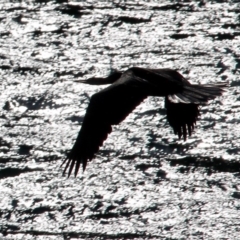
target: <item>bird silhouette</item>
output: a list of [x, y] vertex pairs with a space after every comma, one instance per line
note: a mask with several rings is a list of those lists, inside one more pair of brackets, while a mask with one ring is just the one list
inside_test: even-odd
[[63, 175], [68, 171], [68, 177], [70, 176], [75, 166], [74, 175], [76, 176], [82, 163], [83, 172], [87, 166], [87, 162], [93, 160], [94, 154], [98, 152], [99, 148], [112, 130], [112, 125], [116, 125], [123, 121], [143, 100], [149, 96], [165, 97], [165, 105], [168, 123], [181, 140], [182, 136], [184, 140], [193, 133], [194, 127], [199, 116], [199, 105], [203, 105], [218, 96], [222, 95], [224, 88], [228, 85], [224, 83], [198, 85], [189, 83], [182, 75], [175, 70], [169, 69], [151, 69], [145, 68], [133, 67], [123, 72], [119, 71], [114, 72], [105, 78], [90, 78], [80, 82], [94, 85], [111, 84], [111, 85], [95, 94], [92, 95], [80, 131], [73, 147], [63, 162], [61, 166], [65, 164]]

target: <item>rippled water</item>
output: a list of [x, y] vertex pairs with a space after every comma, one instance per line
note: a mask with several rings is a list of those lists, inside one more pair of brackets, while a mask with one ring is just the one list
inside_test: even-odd
[[[159, 239], [239, 239], [240, 223], [240, 156], [240, 77], [240, 6], [239, 1], [151, 1], [84, 1], [72, 2], [56, 0], [16, 1], [10, 0], [0, 3], [0, 59], [1, 91], [0, 106], [1, 112], [0, 155], [0, 239]], [[85, 172], [76, 178], [62, 177], [59, 167], [66, 153], [72, 146], [80, 128], [90, 96], [103, 87], [82, 85], [73, 81], [93, 76], [105, 76], [113, 69], [125, 70], [131, 66], [138, 66], [156, 68], [168, 67], [177, 69], [193, 83], [228, 81], [230, 86], [224, 96], [201, 108], [201, 118], [198, 122], [194, 135], [185, 142], [179, 141], [166, 122], [163, 102], [161, 98], [149, 98], [143, 103], [119, 126], [115, 126], [114, 130]]]

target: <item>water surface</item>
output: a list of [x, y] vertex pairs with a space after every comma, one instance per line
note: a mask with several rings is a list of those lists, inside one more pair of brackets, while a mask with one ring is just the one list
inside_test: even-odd
[[[0, 2], [0, 73], [1, 77], [0, 118], [1, 125], [0, 140], [0, 238], [5, 239], [208, 239], [238, 239], [240, 228], [240, 182], [239, 178], [240, 162], [239, 154], [240, 150], [240, 96], [239, 79], [240, 49], [239, 1], [164, 1], [160, 4], [155, 1], [80, 1], [76, 2], [60, 1], [16, 1]], [[132, 66], [159, 68], [167, 67], [177, 69], [193, 83], [212, 83], [225, 80], [231, 85], [224, 95], [201, 108], [201, 116], [193, 136], [185, 142], [179, 141], [166, 121], [163, 100], [159, 98], [148, 98], [123, 122], [118, 126], [114, 126], [114, 130], [85, 172], [79, 174], [77, 178], [62, 177], [59, 167], [68, 150], [71, 149], [81, 125], [91, 95], [103, 88], [103, 86], [87, 86], [73, 81], [94, 76], [103, 76], [109, 74], [112, 69], [124, 70]]]

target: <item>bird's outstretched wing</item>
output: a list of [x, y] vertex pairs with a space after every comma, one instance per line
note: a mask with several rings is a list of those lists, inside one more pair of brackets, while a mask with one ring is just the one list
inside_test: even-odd
[[175, 134], [179, 135], [178, 136], [180, 140], [183, 135], [183, 139], [186, 140], [188, 135], [190, 137], [193, 131], [197, 120], [200, 114], [199, 111], [199, 105], [190, 103], [191, 104], [181, 103], [172, 103], [166, 96], [165, 101], [165, 106], [167, 115], [167, 119], [169, 123], [169, 124], [173, 129]]
[[[135, 91], [131, 87], [121, 84], [115, 83], [95, 94], [92, 96], [83, 121], [82, 126], [75, 143], [73, 147], [67, 157], [62, 164], [62, 165], [66, 164], [64, 169], [63, 174], [68, 171], [68, 175], [69, 177], [75, 165], [74, 175], [77, 175], [81, 163], [84, 171], [88, 162], [86, 161], [91, 161], [95, 154], [103, 143], [107, 136], [112, 130], [112, 125], [118, 124], [126, 118], [147, 96], [143, 92], [139, 91]], [[122, 78], [129, 78], [125, 81], [131, 80], [132, 77], [130, 73], [123, 75]]]

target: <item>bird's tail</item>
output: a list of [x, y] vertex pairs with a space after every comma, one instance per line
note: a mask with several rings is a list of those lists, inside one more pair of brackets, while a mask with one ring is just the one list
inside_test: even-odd
[[217, 96], [221, 96], [225, 89], [228, 85], [229, 84], [225, 82], [223, 83], [210, 84], [196, 85], [185, 85], [183, 91], [180, 93], [168, 96], [168, 100], [172, 102], [173, 103], [185, 103], [204, 104], [208, 102], [208, 101], [213, 99], [217, 97]]

